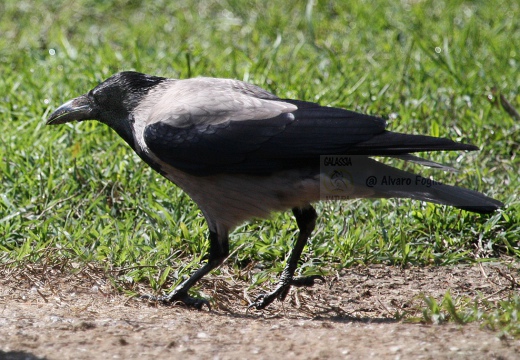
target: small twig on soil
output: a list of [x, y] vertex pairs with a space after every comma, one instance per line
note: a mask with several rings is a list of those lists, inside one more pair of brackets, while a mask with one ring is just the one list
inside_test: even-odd
[[507, 280], [511, 283], [511, 288], [514, 289], [520, 286], [520, 285], [516, 280], [511, 274], [507, 274], [503, 272], [498, 268], [495, 268], [498, 274]]
[[390, 312], [388, 308], [384, 305], [380, 299], [380, 295], [378, 292], [377, 300], [379, 303], [383, 308], [391, 317], [395, 317], [395, 315]]
[[506, 288], [503, 288], [491, 294], [484, 298], [484, 300], [488, 301], [493, 297], [500, 293], [505, 291], [509, 289]]
[[517, 110], [513, 107], [505, 97], [503, 94], [500, 94], [500, 103], [505, 111], [514, 119], [518, 121], [520, 121], [520, 115]]
[[124, 268], [114, 269], [108, 270], [108, 272], [115, 273], [119, 273], [131, 270], [147, 268], [157, 268], [158, 270], [159, 266], [157, 265], [138, 265], [129, 267]]
[[479, 268], [482, 274], [485, 279], [488, 279], [488, 276], [485, 271], [482, 265], [483, 264], [479, 262], [479, 264], [478, 262]]
[[45, 303], [48, 303], [48, 300], [46, 296], [42, 294], [38, 288], [36, 288], [36, 292], [42, 297]]

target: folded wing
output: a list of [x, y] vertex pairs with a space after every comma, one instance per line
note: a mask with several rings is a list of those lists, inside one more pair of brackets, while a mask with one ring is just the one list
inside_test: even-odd
[[[298, 108], [290, 112], [283, 112], [266, 119], [255, 118], [251, 120], [245, 119], [239, 107], [232, 113], [226, 112], [224, 120], [218, 109], [223, 107], [222, 103], [217, 104], [213, 101], [209, 107], [199, 102], [196, 106], [197, 114], [204, 113], [204, 122], [195, 120], [190, 123], [190, 104], [184, 103], [183, 123], [179, 123], [169, 115], [165, 117], [157, 116], [149, 121], [144, 132], [144, 140], [151, 151], [161, 160], [183, 171], [200, 176], [222, 173], [235, 173], [259, 175], [268, 175], [275, 172], [300, 167], [319, 167], [320, 155], [366, 155], [393, 156], [422, 151], [455, 150], [476, 150], [474, 146], [454, 142], [448, 139], [403, 134], [386, 131], [383, 119], [338, 108], [324, 107], [314, 103], [292, 100], [271, 99], [262, 99]], [[229, 101], [236, 101], [236, 97], [229, 96]], [[220, 96], [220, 103], [228, 98]], [[244, 94], [253, 98], [255, 94]], [[251, 106], [246, 110], [251, 113]]]

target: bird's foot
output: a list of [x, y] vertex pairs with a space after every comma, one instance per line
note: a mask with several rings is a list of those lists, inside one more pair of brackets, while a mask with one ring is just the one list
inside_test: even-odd
[[160, 302], [166, 305], [171, 305], [177, 302], [182, 302], [185, 306], [201, 310], [205, 304], [210, 311], [211, 309], [210, 303], [206, 300], [193, 297], [189, 296], [186, 292], [176, 291], [174, 290], [173, 292], [167, 295], [161, 296], [146, 295], [142, 295], [141, 298], [147, 300], [151, 302]]
[[277, 297], [280, 301], [284, 301], [289, 291], [291, 286], [300, 287], [312, 287], [315, 283], [316, 279], [325, 282], [324, 276], [316, 275], [301, 277], [297, 277], [293, 278], [288, 281], [281, 281], [278, 285], [272, 292], [268, 293], [261, 294], [257, 297], [253, 303], [248, 306], [248, 309], [254, 308], [258, 310], [263, 309], [272, 303]]
[[316, 280], [320, 280], [323, 283], [325, 283], [325, 279], [323, 276], [319, 275], [312, 275], [310, 276], [300, 277], [296, 277], [292, 279], [290, 285], [297, 287], [312, 287], [315, 283]]

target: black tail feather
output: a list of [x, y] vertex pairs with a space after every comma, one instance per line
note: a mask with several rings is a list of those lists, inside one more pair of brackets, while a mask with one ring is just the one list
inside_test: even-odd
[[474, 151], [479, 149], [478, 147], [470, 144], [459, 143], [445, 138], [440, 138], [422, 135], [413, 135], [386, 131], [375, 136], [369, 140], [356, 144], [351, 153], [366, 155], [395, 155], [426, 151], [450, 151], [459, 150]]

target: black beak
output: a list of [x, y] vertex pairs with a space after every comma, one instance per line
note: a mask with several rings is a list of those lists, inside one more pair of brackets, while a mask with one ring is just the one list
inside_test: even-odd
[[52, 125], [61, 124], [73, 121], [92, 120], [96, 118], [96, 112], [94, 107], [87, 95], [83, 95], [69, 101], [62, 105], [51, 114], [46, 123], [48, 125]]

